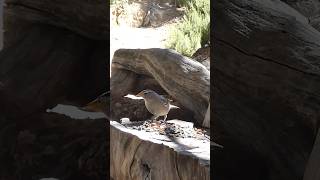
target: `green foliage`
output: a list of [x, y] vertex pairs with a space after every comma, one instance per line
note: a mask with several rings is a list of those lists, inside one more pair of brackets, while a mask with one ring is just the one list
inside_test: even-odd
[[170, 29], [169, 36], [166, 43], [166, 47], [169, 48], [174, 49], [178, 52], [186, 56], [191, 57], [194, 52], [209, 41], [210, 23], [210, 0], [193, 0], [195, 1], [187, 0], [180, 0], [179, 3], [186, 4], [186, 9], [187, 7], [186, 13], [183, 18], [182, 22]]
[[193, 0], [176, 0], [177, 6], [180, 7], [184, 7], [188, 6], [188, 4]]

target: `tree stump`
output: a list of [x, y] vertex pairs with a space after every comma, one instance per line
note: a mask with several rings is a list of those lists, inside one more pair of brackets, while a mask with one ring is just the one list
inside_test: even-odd
[[189, 140], [181, 138], [169, 138], [168, 136], [160, 135], [156, 135], [151, 132], [141, 131], [133, 129], [130, 129], [114, 121], [110, 121], [110, 136], [112, 140], [110, 143], [110, 174], [112, 178], [116, 179], [139, 180], [143, 179], [162, 180], [175, 180], [179, 179], [184, 180], [210, 180], [210, 142], [190, 138]]

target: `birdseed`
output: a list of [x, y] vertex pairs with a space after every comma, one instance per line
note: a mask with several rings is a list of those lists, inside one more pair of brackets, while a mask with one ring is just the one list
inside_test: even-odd
[[202, 140], [210, 140], [210, 136], [204, 133], [207, 131], [198, 128], [184, 127], [180, 126], [179, 124], [171, 123], [166, 122], [162, 120], [158, 121], [152, 122], [149, 120], [143, 123], [143, 124], [135, 126], [127, 127], [128, 128], [135, 129], [140, 131], [153, 132], [159, 135], [166, 135], [170, 137], [185, 138], [194, 138]]

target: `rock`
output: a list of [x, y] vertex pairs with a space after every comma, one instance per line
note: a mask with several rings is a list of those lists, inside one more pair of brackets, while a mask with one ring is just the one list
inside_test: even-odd
[[213, 51], [215, 59], [213, 67], [214, 75], [213, 104], [214, 121], [213, 132], [213, 140], [225, 147], [214, 155], [215, 168], [214, 177], [222, 180], [245, 179], [279, 180], [284, 179], [299, 180], [303, 178], [304, 171], [313, 142], [319, 122], [320, 96], [320, 68], [319, 63], [320, 49], [320, 33], [310, 25], [305, 17], [286, 4], [280, 1], [237, 0], [225, 1], [218, 0], [213, 4], [215, 17], [215, 27], [213, 35]]
[[211, 50], [210, 46], [205, 46], [207, 47], [203, 47], [197, 50], [192, 56], [192, 58], [201, 63], [210, 71], [210, 48]]
[[[120, 13], [117, 13], [117, 23], [120, 25], [124, 25], [137, 28], [142, 26], [144, 22], [144, 20], [147, 14], [148, 10], [146, 3], [137, 2], [133, 2], [129, 4], [123, 4], [122, 6], [122, 9]], [[121, 7], [115, 7], [117, 12], [118, 11], [120, 11], [117, 9], [121, 8]]]
[[[168, 4], [173, 5], [176, 4], [174, 3], [178, 1], [174, 0], [152, 0], [152, 2], [157, 3], [164, 4]], [[128, 0], [128, 2], [131, 2], [129, 3], [134, 2], [151, 2], [151, 0]]]
[[183, 11], [177, 9], [175, 8], [177, 7], [166, 4], [162, 4], [158, 3], [160, 4], [151, 4], [149, 5], [149, 9], [144, 21], [144, 26], [150, 25], [153, 27], [158, 27], [171, 20], [177, 17], [179, 17], [183, 15]]
[[112, 75], [110, 87], [112, 93], [115, 89], [115, 93], [111, 95], [114, 98], [120, 97], [134, 90], [137, 79], [140, 75], [152, 77], [158, 84], [162, 88], [176, 101], [189, 111], [193, 112], [195, 121], [198, 125], [202, 125], [209, 101], [210, 73], [202, 64], [183, 56], [172, 50], [155, 48], [153, 49], [120, 49], [115, 52], [112, 62], [112, 73], [127, 74], [122, 77]]
[[175, 18], [183, 15], [183, 11], [178, 9], [174, 6], [167, 2], [162, 2], [140, 1], [129, 1], [131, 2], [113, 5], [111, 9], [113, 18], [119, 25], [123, 25], [136, 28], [150, 26], [154, 27], [158, 27], [171, 20]]

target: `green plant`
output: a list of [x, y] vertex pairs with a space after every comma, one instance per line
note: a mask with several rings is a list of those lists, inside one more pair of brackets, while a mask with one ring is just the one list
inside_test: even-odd
[[175, 0], [177, 6], [180, 7], [186, 7], [188, 4], [189, 3], [193, 0]]
[[195, 51], [205, 44], [209, 42], [210, 22], [210, 0], [198, 0], [196, 1], [180, 0], [180, 2], [184, 3], [187, 9], [185, 14], [181, 22], [176, 26], [170, 29], [169, 36], [166, 43], [166, 47], [169, 48], [174, 49], [178, 52], [186, 56], [191, 57]]

